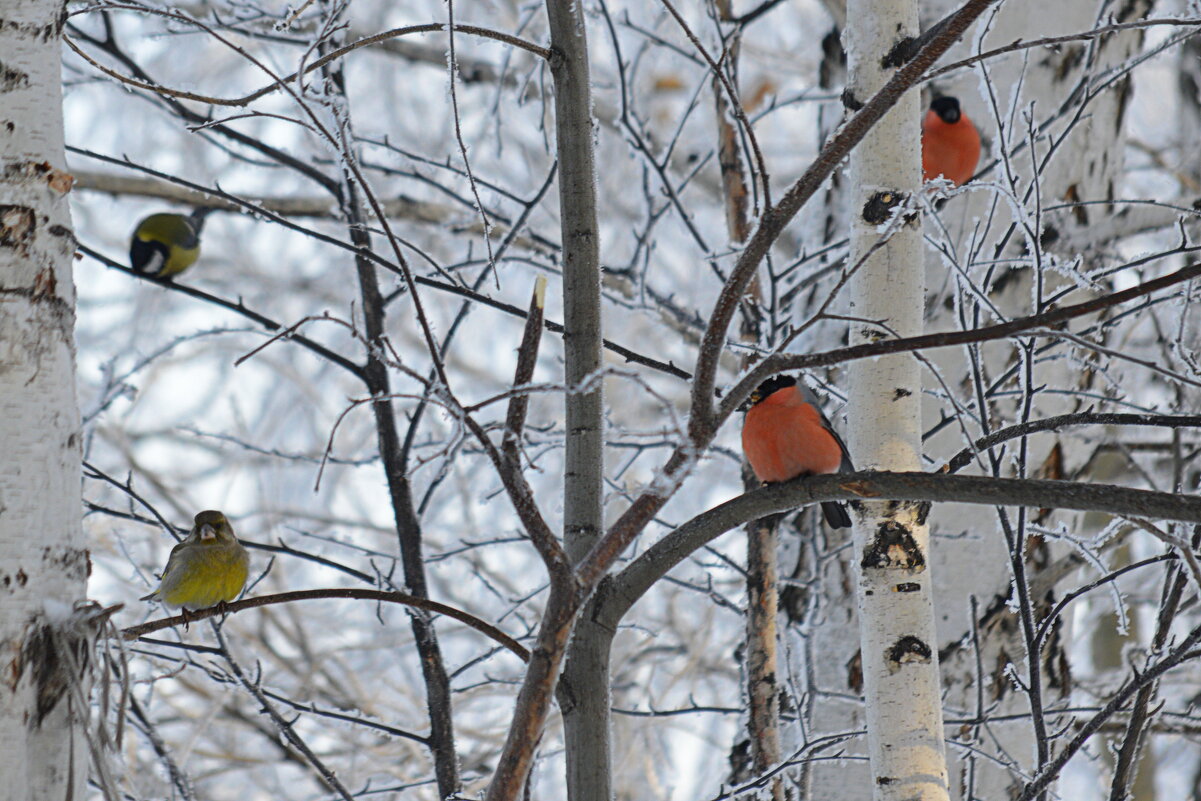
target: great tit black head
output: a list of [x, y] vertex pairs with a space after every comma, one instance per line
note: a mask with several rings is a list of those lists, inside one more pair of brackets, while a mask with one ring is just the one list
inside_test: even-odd
[[188, 216], [174, 213], [158, 213], [150, 215], [139, 222], [131, 238], [130, 251], [130, 266], [137, 272], [168, 278], [181, 273], [197, 261], [200, 251], [200, 233], [205, 217], [212, 209], [201, 206]]

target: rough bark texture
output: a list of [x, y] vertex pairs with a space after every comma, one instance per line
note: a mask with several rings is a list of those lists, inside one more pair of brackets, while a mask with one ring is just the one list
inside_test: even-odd
[[[748, 705], [748, 730], [751, 748], [751, 767], [755, 775], [763, 774], [783, 760], [780, 725], [780, 687], [778, 677], [777, 621], [778, 599], [777, 516], [754, 521], [748, 526], [747, 581], [747, 635], [746, 666]], [[785, 798], [785, 786], [781, 777], [770, 784], [771, 799], [781, 801]]]
[[[516, 701], [514, 714], [494, 776], [485, 796], [486, 801], [516, 801], [525, 786], [534, 758], [534, 745], [541, 739], [578, 609], [575, 584], [567, 577], [552, 573], [547, 609], [540, 626], [536, 644], [531, 653], [526, 675]], [[597, 775], [593, 768], [577, 768], [577, 775]], [[607, 726], [604, 731], [606, 749], [608, 733]], [[607, 765], [602, 775], [608, 776]]]
[[0, 4], [0, 53], [4, 53], [0, 97], [6, 131], [0, 138], [0, 441], [4, 447], [0, 465], [0, 771], [5, 783], [0, 795], [15, 801], [77, 801], [87, 791], [86, 702], [77, 682], [88, 653], [86, 643], [72, 643], [69, 653], [62, 649], [73, 605], [84, 598], [89, 563], [82, 536], [80, 493], [80, 424], [74, 384], [74, 291], [71, 270], [74, 242], [66, 196], [72, 182], [65, 172], [61, 103], [59, 39], [61, 6], [57, 3], [10, 0]]
[[[857, 578], [862, 674], [874, 798], [944, 800], [948, 793], [939, 686], [938, 659], [925, 515], [917, 504], [866, 502], [855, 524], [853, 559]], [[925, 288], [920, 229], [914, 220], [892, 215], [920, 186], [919, 95], [912, 91], [900, 99], [850, 156], [851, 266], [863, 264], [852, 280], [850, 315], [863, 321], [851, 324], [851, 342], [870, 342], [890, 335], [868, 321], [882, 321], [895, 336], [917, 335], [922, 329]], [[908, 356], [856, 363], [850, 368], [849, 445], [857, 466], [890, 470], [919, 470], [921, 445], [921, 364]], [[848, 5], [847, 47], [850, 67], [848, 94], [853, 98], [866, 98], [886, 83], [894, 71], [882, 65], [883, 57], [905, 38], [917, 35], [917, 3], [853, 0]], [[887, 229], [889, 240], [872, 254]]]
[[612, 640], [615, 630], [604, 626], [591, 618], [592, 604], [585, 609], [576, 625], [558, 693], [559, 706], [564, 717], [567, 783], [570, 800], [584, 799], [606, 801], [612, 797], [612, 762], [610, 698], [610, 672]]

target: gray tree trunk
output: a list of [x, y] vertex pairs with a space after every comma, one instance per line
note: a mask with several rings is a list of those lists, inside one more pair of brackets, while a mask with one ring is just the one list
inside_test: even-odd
[[[555, 89], [555, 118], [563, 259], [564, 349], [566, 381], [566, 442], [564, 488], [564, 547], [573, 564], [584, 559], [603, 531], [603, 395], [598, 373], [602, 364], [601, 280], [589, 56], [583, 6], [570, 0], [546, 0], [551, 39], [551, 66]], [[564, 717], [568, 791], [571, 801], [607, 801], [612, 796], [609, 697], [610, 636], [582, 617], [564, 662], [560, 705]], [[591, 379], [586, 391], [580, 390]]]

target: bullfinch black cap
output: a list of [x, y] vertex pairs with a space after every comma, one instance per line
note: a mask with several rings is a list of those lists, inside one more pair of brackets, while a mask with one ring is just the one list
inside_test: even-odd
[[961, 113], [959, 101], [956, 98], [948, 96], [941, 96], [933, 100], [930, 107], [944, 123], [951, 124], [957, 123], [961, 117]]

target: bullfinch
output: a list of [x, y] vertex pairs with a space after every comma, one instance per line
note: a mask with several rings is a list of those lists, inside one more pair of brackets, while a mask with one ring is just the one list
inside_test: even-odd
[[962, 111], [958, 100], [954, 97], [942, 96], [934, 99], [924, 117], [922, 125], [922, 158], [923, 180], [929, 181], [939, 177], [945, 177], [958, 186], [967, 182], [975, 172], [980, 157], [981, 143], [979, 133], [969, 117]]
[[[782, 482], [804, 475], [855, 472], [845, 445], [822, 412], [817, 396], [796, 378], [788, 375], [776, 375], [763, 382], [751, 395], [742, 430], [742, 444], [745, 455], [757, 479], [764, 483]], [[833, 528], [848, 528], [852, 523], [845, 508], [838, 502], [828, 501], [821, 504], [826, 521]]]

